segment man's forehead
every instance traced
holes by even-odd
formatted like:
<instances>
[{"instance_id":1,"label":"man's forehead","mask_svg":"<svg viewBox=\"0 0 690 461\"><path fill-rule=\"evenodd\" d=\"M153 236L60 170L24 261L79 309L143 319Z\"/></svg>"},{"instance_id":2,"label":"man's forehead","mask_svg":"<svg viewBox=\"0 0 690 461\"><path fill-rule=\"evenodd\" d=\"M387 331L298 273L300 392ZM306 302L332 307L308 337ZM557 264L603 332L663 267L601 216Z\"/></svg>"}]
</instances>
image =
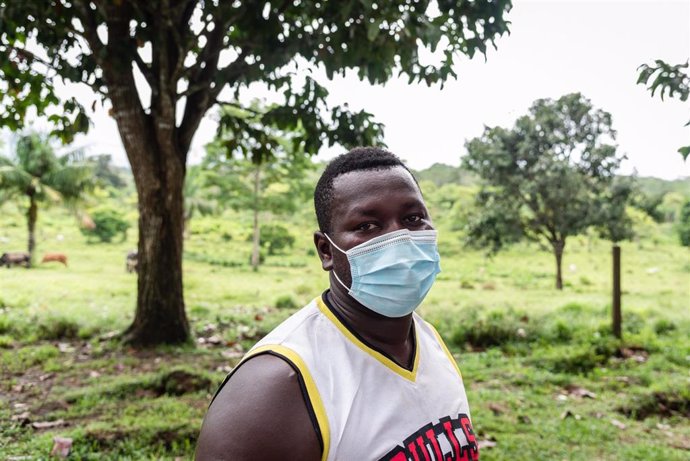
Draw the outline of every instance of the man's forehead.
<instances>
[{"instance_id":1,"label":"man's forehead","mask_svg":"<svg viewBox=\"0 0 690 461\"><path fill-rule=\"evenodd\" d=\"M409 171L402 167L397 166L382 169L358 170L345 173L335 178L333 182L333 206L345 202L349 202L361 200L373 194L377 194L383 191L391 189L408 189L412 192L421 195L418 187Z\"/></svg>"}]
</instances>

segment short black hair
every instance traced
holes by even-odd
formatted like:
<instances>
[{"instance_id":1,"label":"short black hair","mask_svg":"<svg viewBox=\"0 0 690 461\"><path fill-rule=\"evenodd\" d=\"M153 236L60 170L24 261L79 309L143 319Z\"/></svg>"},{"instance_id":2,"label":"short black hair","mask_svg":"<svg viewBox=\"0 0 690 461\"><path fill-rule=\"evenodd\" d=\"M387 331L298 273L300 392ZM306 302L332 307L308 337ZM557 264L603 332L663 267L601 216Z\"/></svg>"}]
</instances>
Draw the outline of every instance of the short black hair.
<instances>
[{"instance_id":1,"label":"short black hair","mask_svg":"<svg viewBox=\"0 0 690 461\"><path fill-rule=\"evenodd\" d=\"M344 154L339 155L329 162L317 183L314 193L314 203L317 220L321 232L330 232L331 222L331 208L333 196L333 182L339 176L354 171L381 170L397 167L402 167L412 175L413 179L417 184L417 180L400 158L386 149L375 147L357 147Z\"/></svg>"}]
</instances>

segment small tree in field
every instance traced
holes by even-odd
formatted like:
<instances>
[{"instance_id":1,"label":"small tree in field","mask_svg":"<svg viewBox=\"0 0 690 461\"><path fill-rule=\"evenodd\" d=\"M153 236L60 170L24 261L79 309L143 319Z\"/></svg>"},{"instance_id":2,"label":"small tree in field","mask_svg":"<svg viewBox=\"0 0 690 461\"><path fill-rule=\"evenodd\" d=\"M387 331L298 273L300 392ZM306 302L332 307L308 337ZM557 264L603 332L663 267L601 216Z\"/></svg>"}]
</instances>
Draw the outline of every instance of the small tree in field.
<instances>
[{"instance_id":1,"label":"small tree in field","mask_svg":"<svg viewBox=\"0 0 690 461\"><path fill-rule=\"evenodd\" d=\"M14 158L8 158L0 157L0 187L8 196L25 197L28 202L27 212L28 246L27 250L33 260L35 245L35 232L38 215L39 204L47 202L74 201L80 198L92 185L91 170L87 164L80 162L79 156L74 154L57 157L48 139L42 137L37 134L29 134L20 137L16 144Z\"/></svg>"},{"instance_id":2,"label":"small tree in field","mask_svg":"<svg viewBox=\"0 0 690 461\"><path fill-rule=\"evenodd\" d=\"M532 104L528 115L520 117L512 128L486 127L482 136L467 142L468 155L463 159L464 167L480 176L482 183L477 202L479 213L471 223L468 235L471 244L497 251L506 244L527 238L547 244L553 252L556 262L556 289L562 289L562 258L568 237L579 234L598 220L596 205L598 196L611 181L621 159L617 157L615 146L606 143L615 139L610 114L592 107L591 102L578 93L563 96L557 100L541 99Z\"/></svg>"},{"instance_id":3,"label":"small tree in field","mask_svg":"<svg viewBox=\"0 0 690 461\"><path fill-rule=\"evenodd\" d=\"M209 181L222 189L225 203L234 208L251 210L253 217L252 248L250 262L253 269L257 271L261 261L261 213L279 213L293 212L308 190L303 181L306 171L314 167L303 147L306 133L298 123L288 129L282 129L276 124L267 124L264 118L272 109L263 107L256 101L250 110L242 110L229 106L223 107L217 138L207 146L207 155L202 166L214 172L216 179Z\"/></svg>"}]
</instances>

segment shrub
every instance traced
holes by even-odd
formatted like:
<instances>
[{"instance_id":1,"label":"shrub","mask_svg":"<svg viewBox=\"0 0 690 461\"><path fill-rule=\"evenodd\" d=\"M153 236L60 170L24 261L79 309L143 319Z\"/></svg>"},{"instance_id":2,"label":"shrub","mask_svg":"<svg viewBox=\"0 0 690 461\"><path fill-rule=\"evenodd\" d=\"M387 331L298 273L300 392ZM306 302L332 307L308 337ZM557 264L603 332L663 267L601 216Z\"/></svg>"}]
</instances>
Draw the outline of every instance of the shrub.
<instances>
[{"instance_id":1,"label":"shrub","mask_svg":"<svg viewBox=\"0 0 690 461\"><path fill-rule=\"evenodd\" d=\"M38 339L49 340L74 339L78 337L80 329L79 324L72 320L62 317L50 317L42 320L38 325L38 329L37 333Z\"/></svg>"},{"instance_id":2,"label":"shrub","mask_svg":"<svg viewBox=\"0 0 690 461\"><path fill-rule=\"evenodd\" d=\"M268 255L274 255L279 253L288 248L292 248L295 242L295 237L291 235L287 228L281 225L275 224L261 226L260 234L261 234L261 245L266 248L268 252Z\"/></svg>"},{"instance_id":3,"label":"shrub","mask_svg":"<svg viewBox=\"0 0 690 461\"><path fill-rule=\"evenodd\" d=\"M657 335L662 335L672 331L676 330L677 328L676 324L672 321L667 319L660 319L655 322L654 326L654 330Z\"/></svg>"},{"instance_id":4,"label":"shrub","mask_svg":"<svg viewBox=\"0 0 690 461\"><path fill-rule=\"evenodd\" d=\"M110 207L101 207L92 211L91 215L94 225L92 228L86 227L81 227L81 232L88 238L94 237L103 242L111 242L115 236L120 235L123 242L126 238L126 232L129 227L129 223L125 220L124 215L120 211Z\"/></svg>"},{"instance_id":5,"label":"shrub","mask_svg":"<svg viewBox=\"0 0 690 461\"><path fill-rule=\"evenodd\" d=\"M275 302L275 307L281 309L291 309L299 307L297 303L291 295L283 295L278 298Z\"/></svg>"},{"instance_id":6,"label":"shrub","mask_svg":"<svg viewBox=\"0 0 690 461\"><path fill-rule=\"evenodd\" d=\"M468 344L474 347L483 348L499 346L512 342L527 341L533 338L533 334L528 333L526 322L522 320L523 317L511 310L505 312L501 311L493 311L487 314L485 318L472 321L464 319L458 322L458 326L454 330L452 336L452 341L457 345L461 346Z\"/></svg>"}]
</instances>

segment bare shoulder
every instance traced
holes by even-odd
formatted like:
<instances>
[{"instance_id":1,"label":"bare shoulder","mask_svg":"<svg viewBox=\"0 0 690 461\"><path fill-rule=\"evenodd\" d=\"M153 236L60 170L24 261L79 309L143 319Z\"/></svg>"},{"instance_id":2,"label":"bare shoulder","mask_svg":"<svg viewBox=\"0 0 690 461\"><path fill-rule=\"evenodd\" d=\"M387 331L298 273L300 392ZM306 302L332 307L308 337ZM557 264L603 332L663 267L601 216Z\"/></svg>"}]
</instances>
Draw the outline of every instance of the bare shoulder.
<instances>
[{"instance_id":1,"label":"bare shoulder","mask_svg":"<svg viewBox=\"0 0 690 461\"><path fill-rule=\"evenodd\" d=\"M293 460L319 460L321 456L321 446L310 416L309 410L301 389L298 372L284 359L269 354L262 354L248 360L239 367L218 394L206 414L197 445L196 460L251 460L270 459Z\"/></svg>"}]
</instances>

